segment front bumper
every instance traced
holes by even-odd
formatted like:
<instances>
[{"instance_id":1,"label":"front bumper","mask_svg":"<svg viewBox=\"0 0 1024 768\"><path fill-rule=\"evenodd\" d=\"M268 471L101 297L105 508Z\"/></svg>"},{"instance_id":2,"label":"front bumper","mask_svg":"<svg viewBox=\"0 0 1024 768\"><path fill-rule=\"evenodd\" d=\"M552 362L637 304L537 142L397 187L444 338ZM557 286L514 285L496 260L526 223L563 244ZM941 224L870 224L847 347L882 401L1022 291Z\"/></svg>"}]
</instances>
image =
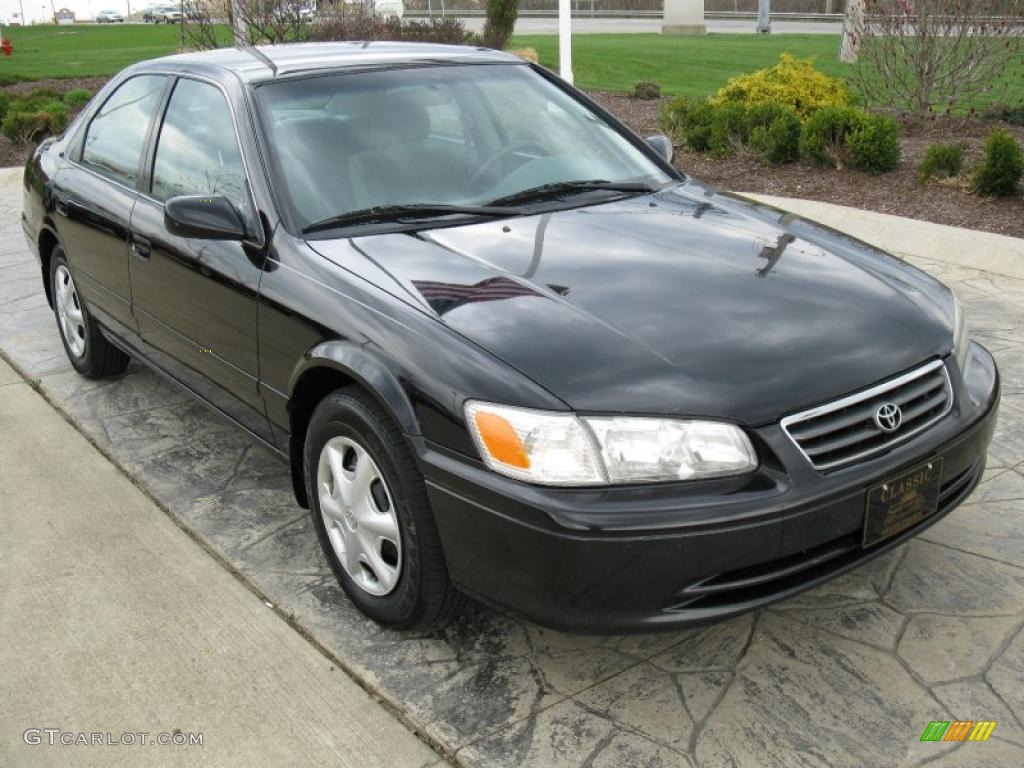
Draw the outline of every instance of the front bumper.
<instances>
[{"instance_id":1,"label":"front bumper","mask_svg":"<svg viewBox=\"0 0 1024 768\"><path fill-rule=\"evenodd\" d=\"M639 632L698 625L723 620L788 597L834 577L908 540L947 515L969 495L983 475L987 447L995 428L999 397L998 376L994 360L980 345L972 344L965 377L947 360L954 383L954 408L947 417L914 439L868 460L827 473L814 471L776 424L751 431L764 462L756 474L740 479L601 489L559 489L534 487L508 479L426 443L419 455L452 579L461 589L487 603L505 608L547 626L580 633ZM860 546L867 489L937 455L945 459L938 513L898 535L867 549Z\"/></svg>"}]
</instances>

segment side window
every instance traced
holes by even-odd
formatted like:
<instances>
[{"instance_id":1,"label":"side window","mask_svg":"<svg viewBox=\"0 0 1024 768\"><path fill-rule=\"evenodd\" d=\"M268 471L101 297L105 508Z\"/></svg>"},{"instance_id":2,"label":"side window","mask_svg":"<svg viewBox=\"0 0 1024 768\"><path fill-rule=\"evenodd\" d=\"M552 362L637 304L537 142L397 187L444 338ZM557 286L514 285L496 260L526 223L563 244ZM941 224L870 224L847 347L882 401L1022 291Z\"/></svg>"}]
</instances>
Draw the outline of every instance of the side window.
<instances>
[{"instance_id":1,"label":"side window","mask_svg":"<svg viewBox=\"0 0 1024 768\"><path fill-rule=\"evenodd\" d=\"M95 171L132 187L137 183L140 160L151 118L157 107L165 80L164 76L145 75L129 79L112 94L92 119L87 129L82 149L81 164Z\"/></svg>"},{"instance_id":2,"label":"side window","mask_svg":"<svg viewBox=\"0 0 1024 768\"><path fill-rule=\"evenodd\" d=\"M152 196L161 201L183 195L223 195L243 210L246 197L244 168L229 107L222 92L213 85L189 79L180 79L176 85L168 106L158 140L152 179Z\"/></svg>"}]
</instances>

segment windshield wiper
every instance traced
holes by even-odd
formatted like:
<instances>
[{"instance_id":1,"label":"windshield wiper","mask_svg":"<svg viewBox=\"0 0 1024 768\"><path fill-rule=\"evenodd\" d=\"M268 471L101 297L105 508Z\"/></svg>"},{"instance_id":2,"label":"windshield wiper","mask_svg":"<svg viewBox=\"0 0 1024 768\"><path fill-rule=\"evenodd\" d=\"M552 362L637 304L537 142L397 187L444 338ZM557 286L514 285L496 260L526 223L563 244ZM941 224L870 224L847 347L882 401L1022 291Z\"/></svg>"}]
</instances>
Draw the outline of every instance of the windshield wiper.
<instances>
[{"instance_id":1,"label":"windshield wiper","mask_svg":"<svg viewBox=\"0 0 1024 768\"><path fill-rule=\"evenodd\" d=\"M554 182L523 190L491 201L488 205L503 205L529 202L568 193L597 190L604 190L616 192L654 192L661 186L645 182L627 181L620 181L616 182L598 179Z\"/></svg>"},{"instance_id":2,"label":"windshield wiper","mask_svg":"<svg viewBox=\"0 0 1024 768\"><path fill-rule=\"evenodd\" d=\"M419 204L407 204L403 205L382 205L350 212L311 223L301 230L305 234L352 225L382 222L427 219L453 215L494 216L506 216L521 215L522 211L517 208L488 205L469 206L465 205Z\"/></svg>"}]
</instances>

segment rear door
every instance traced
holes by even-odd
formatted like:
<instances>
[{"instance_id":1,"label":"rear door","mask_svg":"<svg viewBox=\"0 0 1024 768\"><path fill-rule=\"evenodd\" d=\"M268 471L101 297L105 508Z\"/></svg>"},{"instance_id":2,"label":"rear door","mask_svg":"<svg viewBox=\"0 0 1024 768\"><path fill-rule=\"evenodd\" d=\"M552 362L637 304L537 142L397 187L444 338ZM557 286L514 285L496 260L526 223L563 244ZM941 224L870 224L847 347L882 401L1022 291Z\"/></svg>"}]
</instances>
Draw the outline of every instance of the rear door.
<instances>
[{"instance_id":1,"label":"rear door","mask_svg":"<svg viewBox=\"0 0 1024 768\"><path fill-rule=\"evenodd\" d=\"M225 93L212 82L183 77L176 80L156 135L151 172L131 218L131 246L130 271L134 308L142 337L155 361L235 420L266 440L271 436L257 384L257 294L263 260L260 250L242 243L184 238L169 234L164 222L164 203L173 197L187 195L220 195L230 199L253 231L259 231L258 216L250 193L233 114Z\"/></svg>"},{"instance_id":2,"label":"rear door","mask_svg":"<svg viewBox=\"0 0 1024 768\"><path fill-rule=\"evenodd\" d=\"M161 75L140 75L127 80L111 94L86 126L81 142L71 150L71 161L54 178L52 189L56 227L82 297L103 324L130 340L138 334L131 310L128 240L130 218L135 204L147 138L168 78Z\"/></svg>"}]
</instances>

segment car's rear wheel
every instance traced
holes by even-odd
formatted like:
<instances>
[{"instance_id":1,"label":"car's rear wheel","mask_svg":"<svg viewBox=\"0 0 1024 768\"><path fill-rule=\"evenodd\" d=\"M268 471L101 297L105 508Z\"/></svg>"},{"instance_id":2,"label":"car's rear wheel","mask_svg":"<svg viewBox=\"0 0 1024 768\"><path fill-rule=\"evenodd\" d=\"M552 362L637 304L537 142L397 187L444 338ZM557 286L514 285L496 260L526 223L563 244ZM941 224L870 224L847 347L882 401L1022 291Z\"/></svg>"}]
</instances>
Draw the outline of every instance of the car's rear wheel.
<instances>
[{"instance_id":1,"label":"car's rear wheel","mask_svg":"<svg viewBox=\"0 0 1024 768\"><path fill-rule=\"evenodd\" d=\"M450 582L426 488L408 444L383 407L361 389L349 386L326 397L313 412L305 442L304 467L313 524L328 562L347 595L358 608L379 623L398 629L424 629L443 625L457 613L462 599Z\"/></svg>"},{"instance_id":2,"label":"car's rear wheel","mask_svg":"<svg viewBox=\"0 0 1024 768\"><path fill-rule=\"evenodd\" d=\"M121 374L127 367L131 359L105 338L81 298L62 248L57 246L51 255L50 274L51 294L58 327L67 356L77 371L88 378L104 378Z\"/></svg>"}]
</instances>

